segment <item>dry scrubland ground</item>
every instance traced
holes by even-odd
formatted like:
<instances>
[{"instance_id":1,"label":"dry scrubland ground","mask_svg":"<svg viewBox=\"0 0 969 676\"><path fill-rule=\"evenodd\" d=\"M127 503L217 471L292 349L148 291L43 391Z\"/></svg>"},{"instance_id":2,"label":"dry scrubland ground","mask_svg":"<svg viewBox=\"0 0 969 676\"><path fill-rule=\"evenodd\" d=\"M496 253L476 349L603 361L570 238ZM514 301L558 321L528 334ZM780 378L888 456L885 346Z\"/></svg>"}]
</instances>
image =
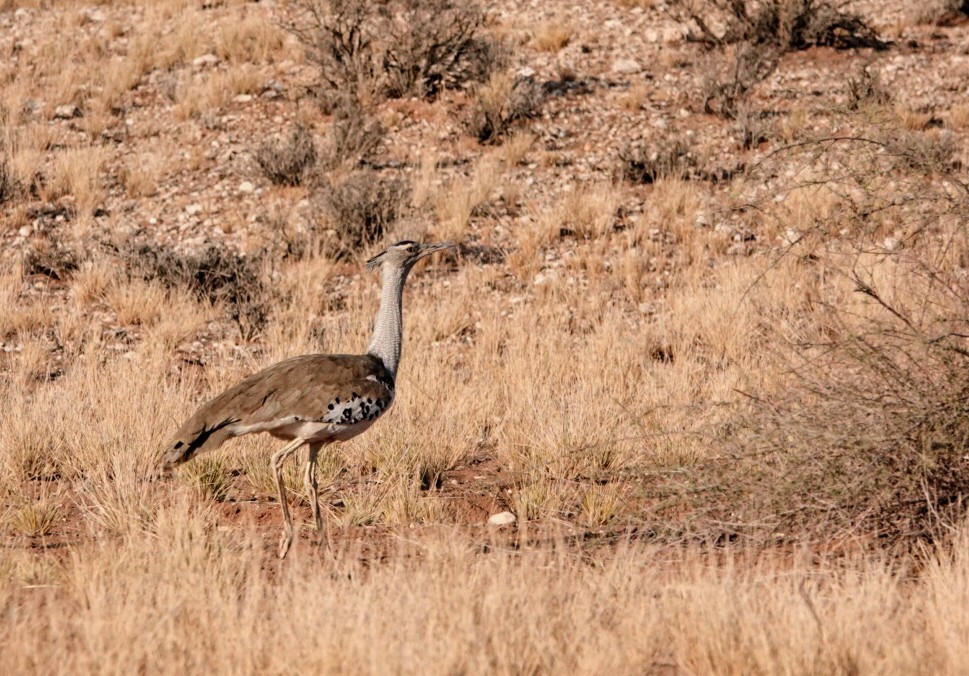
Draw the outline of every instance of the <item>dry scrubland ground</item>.
<instances>
[{"instance_id":1,"label":"dry scrubland ground","mask_svg":"<svg viewBox=\"0 0 969 676\"><path fill-rule=\"evenodd\" d=\"M477 61L495 68L431 87L432 78L383 82L363 65L353 105L334 99L300 40L280 27L306 18L291 4L159 0L147 3L0 2L0 412L0 638L4 672L288 672L963 673L969 668L969 541L962 508L969 482L967 208L969 30L957 2L910 9L900 1L849 4L888 45L879 50L851 23L808 36L715 17L704 22L725 44L704 44L683 3L498 3L476 29ZM163 440L196 403L257 368L301 352L362 350L379 291L360 263L383 242L404 238L460 240L461 251L415 270L407 291L400 396L387 419L322 462L335 554L323 559L308 532L282 564L272 557L280 521L268 467L272 441L247 438L189 464L169 484L140 483ZM489 530L487 516L507 509L519 516L517 526ZM696 3L705 20L723 3ZM481 44L506 44L504 60ZM817 14L817 2L784 6Z\"/></svg>"}]
</instances>

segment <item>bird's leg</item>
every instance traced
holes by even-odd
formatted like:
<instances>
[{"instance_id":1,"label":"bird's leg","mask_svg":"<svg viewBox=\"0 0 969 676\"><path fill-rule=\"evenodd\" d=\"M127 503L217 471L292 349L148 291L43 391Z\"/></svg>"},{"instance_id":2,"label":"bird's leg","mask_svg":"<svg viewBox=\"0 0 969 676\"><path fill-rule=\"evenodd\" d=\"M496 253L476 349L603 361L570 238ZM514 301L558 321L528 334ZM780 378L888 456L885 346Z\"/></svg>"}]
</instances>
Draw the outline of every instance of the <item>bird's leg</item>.
<instances>
[{"instance_id":1,"label":"bird's leg","mask_svg":"<svg viewBox=\"0 0 969 676\"><path fill-rule=\"evenodd\" d=\"M319 452L322 446L321 443L316 442L309 445L308 461L306 470L305 481L317 532L321 532L323 527L319 504L317 475L317 461Z\"/></svg>"},{"instance_id":2,"label":"bird's leg","mask_svg":"<svg viewBox=\"0 0 969 676\"><path fill-rule=\"evenodd\" d=\"M282 473L284 461L306 441L298 437L286 445L272 456L272 464L274 469L280 504L282 510L284 523L284 530L279 547L279 558L285 557L291 545L293 537L293 528L288 506Z\"/></svg>"}]
</instances>

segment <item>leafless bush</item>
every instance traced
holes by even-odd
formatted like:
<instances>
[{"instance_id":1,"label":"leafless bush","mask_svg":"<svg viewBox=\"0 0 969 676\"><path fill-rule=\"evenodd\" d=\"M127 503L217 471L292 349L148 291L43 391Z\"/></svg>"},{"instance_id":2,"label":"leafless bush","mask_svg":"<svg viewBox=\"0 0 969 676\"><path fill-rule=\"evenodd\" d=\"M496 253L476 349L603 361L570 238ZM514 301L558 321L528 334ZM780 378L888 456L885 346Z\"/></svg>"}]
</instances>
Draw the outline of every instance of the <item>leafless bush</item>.
<instances>
[{"instance_id":1,"label":"leafless bush","mask_svg":"<svg viewBox=\"0 0 969 676\"><path fill-rule=\"evenodd\" d=\"M294 3L299 11L299 18L283 23L284 28L296 36L306 51L307 59L318 67L319 75L317 93L324 109L329 110L341 97L350 96L362 102L371 100L382 87L382 70L379 47L376 41L382 8L375 0L298 0Z\"/></svg>"},{"instance_id":2,"label":"leafless bush","mask_svg":"<svg viewBox=\"0 0 969 676\"><path fill-rule=\"evenodd\" d=\"M877 73L866 67L861 69L856 77L849 78L847 85L847 106L849 110L856 111L869 104L882 105L888 103L891 99L891 94L881 83Z\"/></svg>"},{"instance_id":3,"label":"leafless bush","mask_svg":"<svg viewBox=\"0 0 969 676\"><path fill-rule=\"evenodd\" d=\"M321 205L330 227L335 233L338 244L336 254L341 255L355 251L379 240L400 215L410 194L410 187L406 180L398 178L383 178L373 171L366 170L351 174L341 183L330 187L322 193Z\"/></svg>"},{"instance_id":4,"label":"leafless bush","mask_svg":"<svg viewBox=\"0 0 969 676\"><path fill-rule=\"evenodd\" d=\"M129 242L115 247L115 253L122 259L129 277L158 282L167 288L182 287L194 292L199 299L225 305L245 340L249 340L259 333L268 318L269 310L268 290L263 285L259 271L262 262L259 256L248 257L226 251L223 247L212 246L198 254L182 254L166 246L145 243Z\"/></svg>"},{"instance_id":5,"label":"leafless bush","mask_svg":"<svg viewBox=\"0 0 969 676\"><path fill-rule=\"evenodd\" d=\"M366 161L384 138L386 131L382 124L373 118L354 99L345 98L334 109L333 119L324 148L321 164L325 169L332 169L342 164L352 167Z\"/></svg>"},{"instance_id":6,"label":"leafless bush","mask_svg":"<svg viewBox=\"0 0 969 676\"><path fill-rule=\"evenodd\" d=\"M293 129L288 138L268 141L259 146L254 154L254 158L264 175L275 185L299 185L303 180L305 174L316 162L317 155L311 132L305 125L298 124Z\"/></svg>"},{"instance_id":7,"label":"leafless bush","mask_svg":"<svg viewBox=\"0 0 969 676\"><path fill-rule=\"evenodd\" d=\"M769 140L769 126L765 123L764 114L753 110L747 104L742 104L737 107L734 117L734 130L738 143L742 149L748 150L764 142Z\"/></svg>"},{"instance_id":8,"label":"leafless bush","mask_svg":"<svg viewBox=\"0 0 969 676\"><path fill-rule=\"evenodd\" d=\"M691 23L700 32L693 35L694 39L711 44L720 45L739 42L749 42L774 45L784 50L799 50L814 46L829 46L842 49L861 47L881 48L885 46L876 33L858 16L845 12L826 0L674 0L670 5L670 13L679 21Z\"/></svg>"},{"instance_id":9,"label":"leafless bush","mask_svg":"<svg viewBox=\"0 0 969 676\"><path fill-rule=\"evenodd\" d=\"M0 159L0 204L14 199L20 192L20 187L18 182L9 167L8 159L3 155Z\"/></svg>"},{"instance_id":10,"label":"leafless bush","mask_svg":"<svg viewBox=\"0 0 969 676\"><path fill-rule=\"evenodd\" d=\"M691 145L679 137L660 141L650 146L643 144L633 144L620 149L620 174L623 180L635 183L650 184L663 178L688 178L696 168L697 162L691 151Z\"/></svg>"},{"instance_id":11,"label":"leafless bush","mask_svg":"<svg viewBox=\"0 0 969 676\"><path fill-rule=\"evenodd\" d=\"M745 43L738 46L735 54L725 67L718 68L714 67L713 72L704 79L702 87L703 104L704 112L735 120L753 88L772 74L779 63L779 51L771 47L750 43Z\"/></svg>"},{"instance_id":12,"label":"leafless bush","mask_svg":"<svg viewBox=\"0 0 969 676\"><path fill-rule=\"evenodd\" d=\"M492 75L488 82L476 88L473 95L471 111L467 123L469 131L483 143L496 141L508 133L517 122L537 115L544 98L541 88L532 78L513 78L505 73L497 73Z\"/></svg>"},{"instance_id":13,"label":"leafless bush","mask_svg":"<svg viewBox=\"0 0 969 676\"><path fill-rule=\"evenodd\" d=\"M941 25L958 25L963 17L969 14L969 0L929 0L920 4L913 13L912 18L917 23Z\"/></svg>"},{"instance_id":14,"label":"leafless bush","mask_svg":"<svg viewBox=\"0 0 969 676\"><path fill-rule=\"evenodd\" d=\"M746 174L752 182L780 176L784 167L810 160L817 172L810 178L775 181L771 194L818 195L828 214L811 225L805 223L779 254L794 273L819 282L807 314L764 323L764 345L787 370L764 393L753 391L733 422L712 434L721 456L696 469L682 492L700 526L695 530L727 537L748 535L762 542L856 538L893 548L907 548L917 541L936 540L966 516L969 499L969 278L966 274L969 234L962 225L969 195L956 181L939 181L937 175L899 166L919 155L909 147L894 147L904 137L890 120L869 138L843 136L800 141L776 152ZM768 213L763 204L753 206L757 215ZM796 199L791 209L804 209Z\"/></svg>"},{"instance_id":15,"label":"leafless bush","mask_svg":"<svg viewBox=\"0 0 969 676\"><path fill-rule=\"evenodd\" d=\"M893 299L860 271L851 271L858 292L868 299L871 312L860 317L843 308L829 308L828 339L792 345L792 383L785 397L754 401L728 464L741 469L746 478L733 477L747 493L734 503L731 518L736 523L767 525L779 535L799 531L813 536L868 532L891 546L910 544L914 540L933 540L964 517L969 497L969 288L964 279L914 261L905 276L927 292L917 301Z\"/></svg>"},{"instance_id":16,"label":"leafless bush","mask_svg":"<svg viewBox=\"0 0 969 676\"><path fill-rule=\"evenodd\" d=\"M422 98L434 96L443 88L486 79L490 74L507 63L507 53L500 44L481 36L484 17L478 5L448 0L405 0L403 10L393 20L384 58L384 68L388 79L387 92L390 97L415 96Z\"/></svg>"},{"instance_id":17,"label":"leafless bush","mask_svg":"<svg viewBox=\"0 0 969 676\"><path fill-rule=\"evenodd\" d=\"M883 142L888 153L895 158L897 165L905 169L918 171L924 174L947 174L954 168L954 157L957 147L952 133L948 130L932 130L925 132L898 130L897 132L886 137Z\"/></svg>"},{"instance_id":18,"label":"leafless bush","mask_svg":"<svg viewBox=\"0 0 969 676\"><path fill-rule=\"evenodd\" d=\"M325 109L329 110L348 95L365 106L381 96L399 97L406 96L428 97L436 95L442 88L484 79L508 60L504 49L482 33L484 16L477 4L455 2L451 0L398 0L391 2L376 0L297 0L300 18L285 25L305 47L308 59L320 68L319 95Z\"/></svg>"},{"instance_id":19,"label":"leafless bush","mask_svg":"<svg viewBox=\"0 0 969 676\"><path fill-rule=\"evenodd\" d=\"M59 236L53 234L46 238L34 240L26 249L22 260L23 272L24 276L42 275L54 280L63 281L79 268L84 259L84 253L74 244L63 241Z\"/></svg>"}]
</instances>

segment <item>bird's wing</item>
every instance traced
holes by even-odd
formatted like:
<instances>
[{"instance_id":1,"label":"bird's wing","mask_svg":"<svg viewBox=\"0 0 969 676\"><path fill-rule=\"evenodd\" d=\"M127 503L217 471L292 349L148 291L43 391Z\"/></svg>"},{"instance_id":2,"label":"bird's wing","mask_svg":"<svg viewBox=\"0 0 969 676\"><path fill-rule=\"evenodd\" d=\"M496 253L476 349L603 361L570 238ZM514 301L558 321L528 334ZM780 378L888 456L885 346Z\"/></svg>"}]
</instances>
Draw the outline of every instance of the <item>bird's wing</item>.
<instances>
[{"instance_id":1,"label":"bird's wing","mask_svg":"<svg viewBox=\"0 0 969 676\"><path fill-rule=\"evenodd\" d=\"M370 355L306 355L282 361L250 376L202 405L180 428L164 450L163 465L171 466L185 461L202 451L218 448L227 439L247 432L268 429L276 423L303 421L322 422L348 425L374 418L392 404L395 381L380 360Z\"/></svg>"}]
</instances>

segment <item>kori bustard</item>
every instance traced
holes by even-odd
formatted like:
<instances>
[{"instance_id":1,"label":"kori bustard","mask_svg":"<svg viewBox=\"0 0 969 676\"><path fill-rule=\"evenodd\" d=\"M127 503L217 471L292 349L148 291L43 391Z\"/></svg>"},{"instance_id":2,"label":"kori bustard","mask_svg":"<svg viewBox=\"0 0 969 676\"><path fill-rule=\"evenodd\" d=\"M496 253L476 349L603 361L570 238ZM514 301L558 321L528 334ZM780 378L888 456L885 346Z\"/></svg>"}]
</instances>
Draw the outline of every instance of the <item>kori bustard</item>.
<instances>
[{"instance_id":1,"label":"kori bustard","mask_svg":"<svg viewBox=\"0 0 969 676\"><path fill-rule=\"evenodd\" d=\"M325 544L327 540L319 506L316 467L321 448L330 443L347 440L362 433L390 408L395 398L395 383L402 348L402 298L405 281L414 264L431 253L454 246L450 243L423 244L402 240L367 261L367 270L381 269L382 287L379 307L369 348L364 355L305 355L284 360L250 376L202 405L181 427L165 448L158 474L169 474L174 467L204 452L216 449L230 438L262 431L288 441L271 458L284 525L279 550L280 559L285 557L293 540L293 529L282 473L284 461L305 443L309 447L305 478L316 528Z\"/></svg>"}]
</instances>

